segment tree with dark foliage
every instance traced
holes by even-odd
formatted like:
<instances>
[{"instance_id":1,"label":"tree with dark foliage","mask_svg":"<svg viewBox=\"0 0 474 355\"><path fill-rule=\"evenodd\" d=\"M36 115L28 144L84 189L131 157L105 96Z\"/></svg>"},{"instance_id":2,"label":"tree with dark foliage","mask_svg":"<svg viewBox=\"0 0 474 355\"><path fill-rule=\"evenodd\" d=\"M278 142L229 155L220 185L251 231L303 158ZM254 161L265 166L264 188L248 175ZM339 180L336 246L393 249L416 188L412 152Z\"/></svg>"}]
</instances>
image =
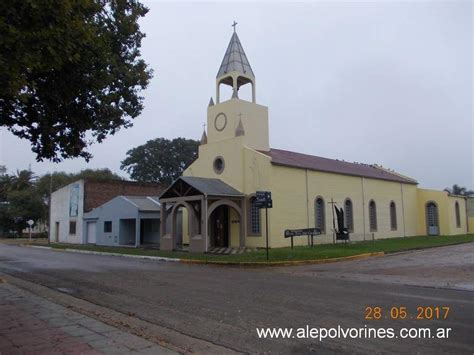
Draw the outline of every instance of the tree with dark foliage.
<instances>
[{"instance_id":1,"label":"tree with dark foliage","mask_svg":"<svg viewBox=\"0 0 474 355\"><path fill-rule=\"evenodd\" d=\"M0 124L17 136L29 140L38 161L47 159L58 162L66 158L82 157L88 160L92 157L86 148L95 141L100 142L120 129L130 127L133 119L139 115L143 108L143 98L138 95L148 84L151 77L151 71L140 57L141 42L144 35L139 29L138 20L147 13L148 9L136 0L2 0L0 4Z\"/></svg>"},{"instance_id":2,"label":"tree with dark foliage","mask_svg":"<svg viewBox=\"0 0 474 355\"><path fill-rule=\"evenodd\" d=\"M445 192L446 191L451 194L455 195L468 196L474 196L474 191L468 189L464 187L462 187L456 184L455 184L450 188L445 188Z\"/></svg>"},{"instance_id":3,"label":"tree with dark foliage","mask_svg":"<svg viewBox=\"0 0 474 355\"><path fill-rule=\"evenodd\" d=\"M0 176L0 224L4 230L15 230L20 237L23 230L27 226L26 222L30 219L37 221L42 217L42 213L43 203L40 197L36 194L35 185L37 179L33 172L27 170L17 171L16 175L11 176L4 174Z\"/></svg>"},{"instance_id":4,"label":"tree with dark foliage","mask_svg":"<svg viewBox=\"0 0 474 355\"><path fill-rule=\"evenodd\" d=\"M163 138L158 138L149 141L145 144L132 149L127 152L127 157L121 162L121 169L127 172L133 180L169 184L179 177L182 173L197 157L199 141L182 138L178 138L171 140Z\"/></svg>"}]
</instances>

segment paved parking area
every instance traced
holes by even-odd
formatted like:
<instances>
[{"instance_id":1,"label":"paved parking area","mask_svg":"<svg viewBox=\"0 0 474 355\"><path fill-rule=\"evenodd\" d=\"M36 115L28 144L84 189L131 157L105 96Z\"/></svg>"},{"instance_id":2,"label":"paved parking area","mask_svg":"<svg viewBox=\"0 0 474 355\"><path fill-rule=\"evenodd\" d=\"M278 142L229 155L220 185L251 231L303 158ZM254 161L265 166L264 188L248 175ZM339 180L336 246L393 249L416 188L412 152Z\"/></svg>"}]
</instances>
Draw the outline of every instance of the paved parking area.
<instances>
[{"instance_id":1,"label":"paved parking area","mask_svg":"<svg viewBox=\"0 0 474 355\"><path fill-rule=\"evenodd\" d=\"M391 284L397 284L474 291L474 242L456 245L401 253L389 254L385 256L355 261L316 265L309 265L297 267L281 268L280 271L303 276L324 277Z\"/></svg>"},{"instance_id":2,"label":"paved parking area","mask_svg":"<svg viewBox=\"0 0 474 355\"><path fill-rule=\"evenodd\" d=\"M174 352L136 336L127 333L48 301L7 283L0 283L0 354L106 354L129 353L154 354L174 354Z\"/></svg>"}]
</instances>

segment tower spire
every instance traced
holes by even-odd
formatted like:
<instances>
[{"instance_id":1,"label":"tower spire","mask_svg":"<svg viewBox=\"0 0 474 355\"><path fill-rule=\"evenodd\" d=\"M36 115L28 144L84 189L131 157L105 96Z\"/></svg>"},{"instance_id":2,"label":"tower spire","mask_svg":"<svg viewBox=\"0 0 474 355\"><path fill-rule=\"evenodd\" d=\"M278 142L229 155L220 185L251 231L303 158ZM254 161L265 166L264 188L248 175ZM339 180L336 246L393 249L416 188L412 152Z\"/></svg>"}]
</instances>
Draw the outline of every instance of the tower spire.
<instances>
[{"instance_id":1,"label":"tower spire","mask_svg":"<svg viewBox=\"0 0 474 355\"><path fill-rule=\"evenodd\" d=\"M247 57L237 34L234 26L234 32L232 36L219 69L217 76L217 78L232 72L236 72L250 77L255 79L255 76L253 72Z\"/></svg>"},{"instance_id":2,"label":"tower spire","mask_svg":"<svg viewBox=\"0 0 474 355\"><path fill-rule=\"evenodd\" d=\"M223 84L231 86L233 89L233 93L232 98L238 98L238 91L241 86L247 84L252 84L252 102L256 104L255 91L255 76L249 62L236 31L237 22L235 20L232 25L234 31L232 35L223 59L219 68L216 78L216 104L220 104L219 86Z\"/></svg>"}]
</instances>

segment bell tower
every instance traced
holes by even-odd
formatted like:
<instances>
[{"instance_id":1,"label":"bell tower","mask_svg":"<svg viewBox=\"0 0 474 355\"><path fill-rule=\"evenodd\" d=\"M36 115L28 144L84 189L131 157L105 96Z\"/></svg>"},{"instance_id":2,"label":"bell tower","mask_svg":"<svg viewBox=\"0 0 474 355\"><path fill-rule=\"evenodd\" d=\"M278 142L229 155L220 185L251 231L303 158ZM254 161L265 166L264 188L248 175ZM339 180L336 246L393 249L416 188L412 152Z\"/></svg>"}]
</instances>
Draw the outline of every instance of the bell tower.
<instances>
[{"instance_id":1,"label":"bell tower","mask_svg":"<svg viewBox=\"0 0 474 355\"><path fill-rule=\"evenodd\" d=\"M211 99L209 103L207 125L208 129L207 136L207 144L208 144L238 137L242 137L243 143L249 147L258 150L269 151L268 108L256 103L256 82L254 74L236 31L237 24L234 20L233 26L234 30L220 66L216 78L216 103ZM239 98L239 89L243 86L249 84L252 86L252 101L243 100ZM221 85L227 85L232 87L232 97L223 101L220 92Z\"/></svg>"}]
</instances>

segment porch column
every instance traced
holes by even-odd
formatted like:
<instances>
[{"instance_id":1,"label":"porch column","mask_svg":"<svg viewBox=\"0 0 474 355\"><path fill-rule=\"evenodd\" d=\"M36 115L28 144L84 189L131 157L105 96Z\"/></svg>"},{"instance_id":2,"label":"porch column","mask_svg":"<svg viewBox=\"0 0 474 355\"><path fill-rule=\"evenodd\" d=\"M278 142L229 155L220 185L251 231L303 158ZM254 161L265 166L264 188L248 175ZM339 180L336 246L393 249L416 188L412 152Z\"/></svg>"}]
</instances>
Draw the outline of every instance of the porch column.
<instances>
[{"instance_id":1,"label":"porch column","mask_svg":"<svg viewBox=\"0 0 474 355\"><path fill-rule=\"evenodd\" d=\"M242 212L240 217L241 221L240 222L240 247L244 247L245 245L245 236L247 228L247 217L246 202L245 198L246 197L242 198L240 202L241 212Z\"/></svg>"},{"instance_id":2,"label":"porch column","mask_svg":"<svg viewBox=\"0 0 474 355\"><path fill-rule=\"evenodd\" d=\"M207 252L209 248L208 243L209 243L208 239L208 203L207 196L203 195L201 202L201 232L202 238L205 238L204 243L205 248L205 252Z\"/></svg>"},{"instance_id":3,"label":"porch column","mask_svg":"<svg viewBox=\"0 0 474 355\"><path fill-rule=\"evenodd\" d=\"M141 227L141 222L140 215L138 215L136 219L135 237L135 246L136 248L140 247L140 243Z\"/></svg>"},{"instance_id":4,"label":"porch column","mask_svg":"<svg viewBox=\"0 0 474 355\"><path fill-rule=\"evenodd\" d=\"M166 203L161 203L160 212L160 239L166 235L166 222L167 218Z\"/></svg>"},{"instance_id":5,"label":"porch column","mask_svg":"<svg viewBox=\"0 0 474 355\"><path fill-rule=\"evenodd\" d=\"M168 234L167 231L167 219L168 217L167 204L162 202L161 204L160 211L160 250L173 250L174 248L173 243L173 239L172 235Z\"/></svg>"}]
</instances>

